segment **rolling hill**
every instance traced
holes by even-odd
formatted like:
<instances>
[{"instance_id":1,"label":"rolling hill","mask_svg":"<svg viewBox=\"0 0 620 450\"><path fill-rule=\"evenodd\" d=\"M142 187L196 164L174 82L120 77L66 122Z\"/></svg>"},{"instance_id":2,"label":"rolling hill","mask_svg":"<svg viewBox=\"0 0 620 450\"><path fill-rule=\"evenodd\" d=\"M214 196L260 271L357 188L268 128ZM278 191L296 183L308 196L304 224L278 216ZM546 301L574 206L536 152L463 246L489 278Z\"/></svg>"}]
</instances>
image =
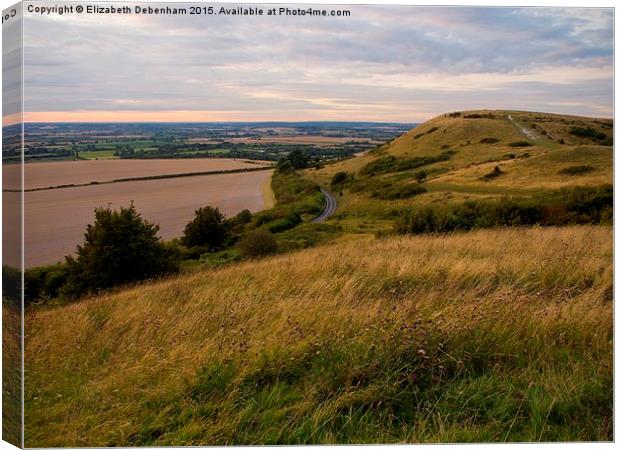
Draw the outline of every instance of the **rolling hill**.
<instances>
[{"instance_id":1,"label":"rolling hill","mask_svg":"<svg viewBox=\"0 0 620 450\"><path fill-rule=\"evenodd\" d=\"M529 196L540 191L575 186L598 186L612 183L613 155L613 120L530 112L482 110L448 113L434 118L386 144L363 155L307 172L308 177L328 188L335 173L345 172L356 181L330 187L341 194L339 212L344 224L359 232L358 222L349 220L353 217L370 219L374 227L381 227L381 220L391 217L395 208L419 204L438 202L460 202L464 200L506 196ZM426 191L423 195L391 199L381 198L380 191L388 185L401 187L419 183ZM425 172L424 180L420 184L416 175ZM499 170L499 176L492 176L496 166ZM379 166L379 170L368 170L374 164Z\"/></svg>"},{"instance_id":2,"label":"rolling hill","mask_svg":"<svg viewBox=\"0 0 620 450\"><path fill-rule=\"evenodd\" d=\"M330 237L307 239L323 245L117 289L70 304L37 306L26 310L26 447L257 444L316 444L436 442L613 440L613 235L609 225L509 227L446 234L388 235L398 210L420 206L458 204L471 199L528 198L563 187L602 186L612 183L611 120L510 111L471 111L441 115L371 152L319 168L282 175L309 189L299 173L334 192L339 210L323 224L305 222L276 236L301 240L314 233Z\"/></svg>"}]
</instances>

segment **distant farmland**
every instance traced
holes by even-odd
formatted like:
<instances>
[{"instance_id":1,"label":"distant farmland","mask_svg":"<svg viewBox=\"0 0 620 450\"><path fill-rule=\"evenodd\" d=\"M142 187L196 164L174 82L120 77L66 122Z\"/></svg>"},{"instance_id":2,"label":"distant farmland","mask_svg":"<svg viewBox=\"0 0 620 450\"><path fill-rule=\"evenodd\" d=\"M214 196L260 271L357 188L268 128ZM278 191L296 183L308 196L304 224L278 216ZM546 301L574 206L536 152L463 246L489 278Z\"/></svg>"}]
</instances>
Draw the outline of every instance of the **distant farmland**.
<instances>
[{"instance_id":1,"label":"distant farmland","mask_svg":"<svg viewBox=\"0 0 620 450\"><path fill-rule=\"evenodd\" d=\"M160 234L165 240L180 236L186 223L192 218L195 210L201 206L210 205L219 207L226 215L232 215L243 209L257 211L265 208L265 188L273 171L265 170L254 172L210 175L138 181L38 191L25 193L25 236L26 240L25 265L29 267L53 263L74 252L77 244L81 243L86 226L93 221L93 209L99 207L128 205L133 201L137 209L145 218L160 225ZM129 176L140 176L213 170L223 170L247 167L255 168L257 164L248 164L241 161L227 160L181 161L168 160L163 162L157 161L105 161L77 162L75 166L71 162L36 164L30 166L47 166L58 171L46 172L47 178L42 177L31 182L41 185L66 184L69 179L76 184L95 177L104 181L105 177L119 178ZM120 168L129 162L133 172L126 169L116 172L110 168ZM139 167L153 162L150 172ZM101 165L105 169L98 173L92 164ZM66 169L70 166L79 169L74 172ZM86 174L81 172L81 167L86 167ZM35 186L27 182L26 187ZM118 163L112 165L102 163Z\"/></svg>"},{"instance_id":2,"label":"distant farmland","mask_svg":"<svg viewBox=\"0 0 620 450\"><path fill-rule=\"evenodd\" d=\"M349 143L364 143L379 144L383 141L371 139L364 137L337 137L317 135L292 135L259 136L241 137L233 137L226 139L230 142L235 144L260 143L293 144L303 144L319 146L326 146ZM187 141L191 143L215 143L218 141L208 138L192 138Z\"/></svg>"}]
</instances>

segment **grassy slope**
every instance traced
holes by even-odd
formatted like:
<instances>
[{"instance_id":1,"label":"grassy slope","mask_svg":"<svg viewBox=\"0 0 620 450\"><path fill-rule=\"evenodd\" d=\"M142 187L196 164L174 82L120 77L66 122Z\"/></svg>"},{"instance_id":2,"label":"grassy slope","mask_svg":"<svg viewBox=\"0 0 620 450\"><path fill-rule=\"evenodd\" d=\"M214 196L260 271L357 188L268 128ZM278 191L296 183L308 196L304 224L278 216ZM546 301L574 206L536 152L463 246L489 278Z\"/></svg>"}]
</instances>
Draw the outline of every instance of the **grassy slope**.
<instances>
[{"instance_id":1,"label":"grassy slope","mask_svg":"<svg viewBox=\"0 0 620 450\"><path fill-rule=\"evenodd\" d=\"M611 137L613 128L611 120L549 114L508 111L471 111L462 113L460 117L439 116L419 126L376 151L316 170L307 171L307 176L327 187L332 176L339 170L357 174L364 165L382 156L391 155L398 157L437 156L448 149L456 151L450 160L403 172L381 175L374 177L396 183L416 183L412 175L422 169L430 173L424 186L429 192L411 199L389 201L373 199L363 194L352 194L345 189L339 200L339 212L345 226L351 217L371 218L370 228L382 228L386 226L381 220L387 218L394 209L421 203L455 201L505 195L529 195L542 189L556 189L564 186L599 185L612 182L613 146L600 145L591 139L574 136L569 132L572 127L590 127ZM576 176L558 174L561 169L578 165L588 165L594 168L592 172ZM480 180L498 165L505 174L490 181ZM493 113L494 118L465 118L464 115ZM527 141L534 145L527 147L510 147L510 142ZM480 143L485 138L499 139L498 143ZM351 224L355 231L360 231L358 219ZM536 139L529 137L521 128L535 135Z\"/></svg>"},{"instance_id":2,"label":"grassy slope","mask_svg":"<svg viewBox=\"0 0 620 450\"><path fill-rule=\"evenodd\" d=\"M132 288L64 307L30 311L26 319L26 446L74 446L253 443L301 443L586 440L612 439L612 231L610 227L571 227L567 228L488 230L440 237L426 236L392 238L361 243L358 239Z\"/></svg>"},{"instance_id":3,"label":"grassy slope","mask_svg":"<svg viewBox=\"0 0 620 450\"><path fill-rule=\"evenodd\" d=\"M22 402L21 393L21 317L20 310L11 301L3 300L2 309L2 359L3 363L2 380L2 439L20 448L22 435L21 430ZM8 290L7 285L7 278L3 278L5 294Z\"/></svg>"}]
</instances>

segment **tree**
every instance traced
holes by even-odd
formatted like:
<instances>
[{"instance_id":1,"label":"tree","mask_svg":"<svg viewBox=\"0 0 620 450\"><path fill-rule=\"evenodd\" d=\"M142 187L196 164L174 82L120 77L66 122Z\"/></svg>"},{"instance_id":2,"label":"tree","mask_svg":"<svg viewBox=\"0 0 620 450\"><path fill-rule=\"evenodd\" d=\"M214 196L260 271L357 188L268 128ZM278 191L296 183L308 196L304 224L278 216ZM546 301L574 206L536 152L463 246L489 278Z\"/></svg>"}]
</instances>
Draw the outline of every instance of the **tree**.
<instances>
[{"instance_id":1,"label":"tree","mask_svg":"<svg viewBox=\"0 0 620 450\"><path fill-rule=\"evenodd\" d=\"M216 208L209 206L196 209L194 219L186 225L182 239L183 244L189 247L208 247L210 251L216 249L221 246L227 237L228 229L225 222L225 216Z\"/></svg>"},{"instance_id":2,"label":"tree","mask_svg":"<svg viewBox=\"0 0 620 450\"><path fill-rule=\"evenodd\" d=\"M307 168L310 161L310 157L301 150L294 150L288 155L288 159L295 170Z\"/></svg>"},{"instance_id":3,"label":"tree","mask_svg":"<svg viewBox=\"0 0 620 450\"><path fill-rule=\"evenodd\" d=\"M155 277L176 270L176 263L158 236L159 226L144 220L133 205L126 207L121 207L119 211L108 208L95 208L95 223L87 226L84 243L77 246L76 256L66 256L67 272L67 280L62 289L62 294L73 299L88 292L94 292L121 284Z\"/></svg>"},{"instance_id":4,"label":"tree","mask_svg":"<svg viewBox=\"0 0 620 450\"><path fill-rule=\"evenodd\" d=\"M294 167L288 159L284 158L285 159L280 159L277 164L277 171L280 173L286 174L291 173L294 171Z\"/></svg>"},{"instance_id":5,"label":"tree","mask_svg":"<svg viewBox=\"0 0 620 450\"><path fill-rule=\"evenodd\" d=\"M243 257L260 257L275 253L278 249L277 242L273 235L267 231L260 228L249 233L239 242L238 247Z\"/></svg>"},{"instance_id":6,"label":"tree","mask_svg":"<svg viewBox=\"0 0 620 450\"><path fill-rule=\"evenodd\" d=\"M233 219L236 223L245 224L249 223L252 219L252 213L247 209L243 209L245 210L240 211Z\"/></svg>"}]
</instances>

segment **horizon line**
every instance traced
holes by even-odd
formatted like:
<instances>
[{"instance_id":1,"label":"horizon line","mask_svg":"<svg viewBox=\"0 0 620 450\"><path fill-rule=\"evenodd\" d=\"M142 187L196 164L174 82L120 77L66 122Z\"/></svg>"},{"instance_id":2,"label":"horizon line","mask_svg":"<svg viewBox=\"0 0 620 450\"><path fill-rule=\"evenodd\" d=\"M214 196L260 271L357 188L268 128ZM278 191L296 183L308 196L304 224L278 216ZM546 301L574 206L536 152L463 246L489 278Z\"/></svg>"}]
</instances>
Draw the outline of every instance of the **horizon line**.
<instances>
[{"instance_id":1,"label":"horizon line","mask_svg":"<svg viewBox=\"0 0 620 450\"><path fill-rule=\"evenodd\" d=\"M273 120L251 121L235 120L237 121L115 121L31 121L17 122L5 125L2 127L13 126L21 124L27 125L30 124L258 124L281 123L297 124L300 123L362 123L385 124L399 124L404 125L419 124L423 122L380 121L368 120L297 120L293 121L289 120Z\"/></svg>"}]
</instances>

